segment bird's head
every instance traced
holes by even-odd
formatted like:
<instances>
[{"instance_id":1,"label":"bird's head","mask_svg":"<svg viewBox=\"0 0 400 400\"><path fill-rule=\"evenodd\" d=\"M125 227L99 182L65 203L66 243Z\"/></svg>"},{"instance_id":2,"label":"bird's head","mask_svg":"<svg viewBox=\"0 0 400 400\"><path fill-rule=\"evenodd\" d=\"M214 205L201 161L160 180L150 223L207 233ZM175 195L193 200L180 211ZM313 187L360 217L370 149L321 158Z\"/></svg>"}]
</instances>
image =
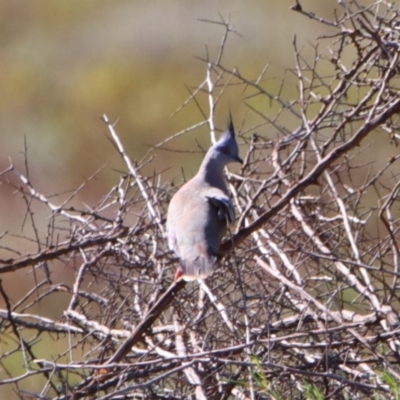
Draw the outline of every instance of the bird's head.
<instances>
[{"instance_id":1,"label":"bird's head","mask_svg":"<svg viewBox=\"0 0 400 400\"><path fill-rule=\"evenodd\" d=\"M218 160L225 165L234 162L243 163L243 160L239 156L239 152L238 145L236 140L234 128L233 123L231 118L230 118L227 129L222 135L218 142L213 146L214 158Z\"/></svg>"}]
</instances>

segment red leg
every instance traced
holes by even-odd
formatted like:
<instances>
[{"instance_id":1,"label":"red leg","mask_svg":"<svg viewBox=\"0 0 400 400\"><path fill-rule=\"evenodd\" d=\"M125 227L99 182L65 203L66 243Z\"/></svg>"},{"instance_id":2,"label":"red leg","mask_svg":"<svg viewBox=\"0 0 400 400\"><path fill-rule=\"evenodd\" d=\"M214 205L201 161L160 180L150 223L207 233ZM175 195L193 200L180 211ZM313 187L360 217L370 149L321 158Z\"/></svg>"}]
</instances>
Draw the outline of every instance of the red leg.
<instances>
[{"instance_id":1,"label":"red leg","mask_svg":"<svg viewBox=\"0 0 400 400\"><path fill-rule=\"evenodd\" d=\"M179 266L177 270L176 271L174 278L174 281L178 281L183 275L183 272L180 266Z\"/></svg>"}]
</instances>

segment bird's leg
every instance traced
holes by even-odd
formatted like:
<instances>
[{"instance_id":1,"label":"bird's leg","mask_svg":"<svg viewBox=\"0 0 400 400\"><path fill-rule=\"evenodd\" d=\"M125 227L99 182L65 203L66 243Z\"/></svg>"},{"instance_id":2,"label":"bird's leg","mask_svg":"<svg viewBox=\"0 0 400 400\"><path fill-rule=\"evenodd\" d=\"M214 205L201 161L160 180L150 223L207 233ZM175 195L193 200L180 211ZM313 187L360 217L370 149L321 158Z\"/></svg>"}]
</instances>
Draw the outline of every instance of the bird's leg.
<instances>
[{"instance_id":1,"label":"bird's leg","mask_svg":"<svg viewBox=\"0 0 400 400\"><path fill-rule=\"evenodd\" d=\"M178 281L183 276L183 272L181 267L179 266L176 271L174 278L174 282Z\"/></svg>"}]
</instances>

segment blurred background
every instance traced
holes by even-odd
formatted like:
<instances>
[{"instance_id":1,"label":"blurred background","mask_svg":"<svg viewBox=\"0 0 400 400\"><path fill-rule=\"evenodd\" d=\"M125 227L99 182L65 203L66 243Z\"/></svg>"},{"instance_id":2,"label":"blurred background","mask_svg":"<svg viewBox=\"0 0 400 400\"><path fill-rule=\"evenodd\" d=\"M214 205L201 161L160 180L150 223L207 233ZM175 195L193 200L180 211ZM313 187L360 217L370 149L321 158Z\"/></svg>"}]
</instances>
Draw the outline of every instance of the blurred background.
<instances>
[{"instance_id":1,"label":"blurred background","mask_svg":"<svg viewBox=\"0 0 400 400\"><path fill-rule=\"evenodd\" d=\"M11 161L18 170L28 176L34 187L58 205L89 177L101 170L70 204L81 209L86 205L93 206L118 182L121 171L126 171L125 165L107 137L108 131L101 117L105 113L111 121L117 121L116 129L128 154L135 160L140 160L155 144L205 119L193 100L178 112L191 93L206 78L206 55L215 60L225 31L224 26L204 21L228 20L237 33L229 36L224 53L223 64L230 69L237 67L244 76L254 80L268 63L263 87L277 94L282 80L294 66L293 41L295 34L300 47L310 50L308 42L325 33L323 26L305 18L290 9L295 1L218 1L186 2L126 1L110 2L95 0L61 0L56 2L17 0L10 2L0 0L0 172L6 170ZM175 178L178 185L183 181L182 168L187 180L196 172L203 155L198 143L205 149L211 144L208 127L204 125L164 145L167 150L158 149L152 152L153 158L143 173L165 172L165 179ZM1 244L20 249L21 253L38 251L36 244L25 240L16 244L12 234L33 237L34 233L26 221L26 203L12 187L2 184L0 192L0 234L7 232ZM248 94L240 88L226 91L215 113L216 127L225 128L229 107L232 111L235 125L250 130L262 121L241 102ZM304 6L330 18L337 4L333 0L330 7L324 2L303 1ZM276 112L265 99L252 98L252 105L271 117ZM36 218L39 233L46 234L48 210L43 207L43 218ZM197 96L207 116L209 112L207 96ZM297 97L297 88L293 84L287 97ZM273 134L262 127L258 134ZM11 257L0 249L0 258ZM27 155L28 172L25 163L25 151ZM36 211L36 217L41 215L41 208Z\"/></svg>"},{"instance_id":2,"label":"blurred background","mask_svg":"<svg viewBox=\"0 0 400 400\"><path fill-rule=\"evenodd\" d=\"M19 170L24 171L24 139L27 143L30 174L33 184L47 195L75 188L100 167L107 166L85 194L85 202L96 201L119 177L112 169L124 167L119 156L105 136L107 130L100 118L105 112L112 121L118 121L117 130L130 156L139 160L154 144L204 119L193 102L171 117L190 95L188 89L194 89L205 79L206 65L201 59L206 57L206 45L211 57L215 57L224 32L223 26L207 23L200 20L220 21L227 18L238 33L229 37L224 60L228 68L238 67L248 78L256 78L266 63L270 65L266 75L272 88L277 88L294 61L292 42L295 34L302 45L324 33L320 25L305 19L289 8L295 1L212 1L192 2L170 1L166 2L120 1L116 2L60 0L56 2L16 0L11 2L2 1L0 20L0 141L0 172L9 165L9 156ZM153 165L155 170L171 167L178 173L181 166L187 167L189 176L194 173L202 155L191 157L158 150ZM0 191L0 232L10 229L17 221L20 203L5 189ZM168 144L168 148L196 150L195 138L208 147L209 135L205 126ZM223 99L233 111L236 125L250 112L240 104L241 98ZM227 107L216 111L216 125L223 129L227 119ZM318 2L311 7L316 12L332 16L332 8ZM293 97L298 92L294 86ZM337 7L334 0L331 7Z\"/></svg>"},{"instance_id":3,"label":"blurred background","mask_svg":"<svg viewBox=\"0 0 400 400\"><path fill-rule=\"evenodd\" d=\"M293 40L296 34L298 46L310 52L310 42L329 32L322 26L289 9L296 1L254 0L232 1L204 0L200 2L167 1L142 1L60 0L56 1L0 0L0 172L8 167L11 159L16 168L27 175L24 154L26 150L31 184L59 205L61 192L75 189L101 167L105 167L75 200L76 206L93 205L118 182L120 171L126 169L114 147L107 138L107 128L100 118L104 113L113 121L118 121L116 128L128 154L139 161L154 144L205 119L194 102L175 113L206 76L206 49L214 59L224 33L224 26L203 22L228 19L238 34L229 36L223 63L228 68L237 67L247 78L256 78L268 63L264 86L272 92L278 92L281 81L294 65ZM147 170L149 174L168 169L165 180L175 177L179 185L182 167L187 179L195 173L202 156L196 143L200 142L205 148L210 144L208 128L204 126L167 143L168 149L178 149L179 153L157 149ZM1 243L24 253L37 250L36 244L16 237L33 235L25 221L26 205L20 195L7 185L0 185L0 234L7 232ZM216 113L216 126L223 129L226 123L228 107L232 110L235 124L251 131L261 120L242 103L241 91L227 93ZM18 298L31 287L31 270L5 277L8 284L8 293ZM332 0L318 2L309 0L301 2L304 8L331 19L338 2ZM64 306L62 302L50 305L44 314L57 319ZM268 116L274 113L264 100L265 105L259 105ZM294 84L289 97L296 98L298 93ZM43 215L43 233L46 229L46 211ZM2 250L0 258L11 257ZM260 127L259 134L271 135ZM39 209L35 219L40 222L41 214ZM204 112L209 112L204 98ZM196 150L195 155L182 152Z\"/></svg>"}]
</instances>

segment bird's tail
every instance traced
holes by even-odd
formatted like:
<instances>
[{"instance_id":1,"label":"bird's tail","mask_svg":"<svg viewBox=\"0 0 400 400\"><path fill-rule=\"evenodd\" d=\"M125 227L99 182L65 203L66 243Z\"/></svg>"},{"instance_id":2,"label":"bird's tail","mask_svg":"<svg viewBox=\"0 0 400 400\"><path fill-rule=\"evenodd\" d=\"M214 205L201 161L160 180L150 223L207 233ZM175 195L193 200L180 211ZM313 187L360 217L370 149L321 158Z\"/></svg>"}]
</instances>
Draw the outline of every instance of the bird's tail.
<instances>
[{"instance_id":1,"label":"bird's tail","mask_svg":"<svg viewBox=\"0 0 400 400\"><path fill-rule=\"evenodd\" d=\"M216 260L216 256L206 257L202 256L198 256L195 260L181 260L182 278L186 281L191 281L199 279L204 279L211 275L213 271Z\"/></svg>"}]
</instances>

